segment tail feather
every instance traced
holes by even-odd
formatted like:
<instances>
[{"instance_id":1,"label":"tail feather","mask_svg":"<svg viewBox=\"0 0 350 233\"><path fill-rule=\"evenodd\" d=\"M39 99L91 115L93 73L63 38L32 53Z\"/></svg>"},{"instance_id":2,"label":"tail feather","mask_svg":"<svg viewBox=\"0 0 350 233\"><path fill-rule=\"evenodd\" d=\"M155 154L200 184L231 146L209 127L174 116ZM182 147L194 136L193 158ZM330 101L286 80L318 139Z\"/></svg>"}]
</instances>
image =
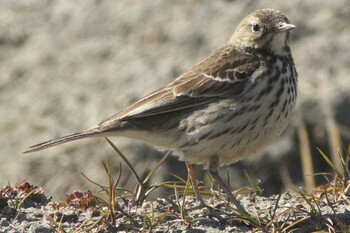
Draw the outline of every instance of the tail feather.
<instances>
[{"instance_id":1,"label":"tail feather","mask_svg":"<svg viewBox=\"0 0 350 233\"><path fill-rule=\"evenodd\" d=\"M61 144L85 138L89 138L97 135L102 133L99 131L86 131L88 132L76 133L72 134L59 138L46 141L29 147L30 148L22 153L29 153L38 151L51 147Z\"/></svg>"}]
</instances>

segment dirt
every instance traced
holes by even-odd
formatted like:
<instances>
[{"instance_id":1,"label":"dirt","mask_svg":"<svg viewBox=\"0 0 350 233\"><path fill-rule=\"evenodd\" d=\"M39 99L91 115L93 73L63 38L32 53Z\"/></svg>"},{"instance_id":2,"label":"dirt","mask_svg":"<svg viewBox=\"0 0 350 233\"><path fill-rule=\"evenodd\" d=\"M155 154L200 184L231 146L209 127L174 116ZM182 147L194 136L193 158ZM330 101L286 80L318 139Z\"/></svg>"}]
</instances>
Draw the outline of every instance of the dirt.
<instances>
[{"instance_id":1,"label":"dirt","mask_svg":"<svg viewBox=\"0 0 350 233\"><path fill-rule=\"evenodd\" d=\"M42 188L25 182L14 187L8 186L1 189L0 196L0 232L40 232L45 233L60 232L203 232L312 232L317 231L346 232L350 222L350 208L349 195L342 196L329 192L325 195L321 195L292 192L268 197L262 197L253 193L246 195L238 195L239 200L250 216L239 214L234 207L227 204L226 199L216 193L205 201L208 207L196 208L200 204L194 197L186 196L184 203L182 198L177 199L172 196L164 198L159 198L137 205L130 199L117 199L114 217L110 215L110 208L103 202L99 202L91 191L75 191L68 195L65 201L58 202L52 201L50 197L46 196Z\"/></svg>"}]
</instances>

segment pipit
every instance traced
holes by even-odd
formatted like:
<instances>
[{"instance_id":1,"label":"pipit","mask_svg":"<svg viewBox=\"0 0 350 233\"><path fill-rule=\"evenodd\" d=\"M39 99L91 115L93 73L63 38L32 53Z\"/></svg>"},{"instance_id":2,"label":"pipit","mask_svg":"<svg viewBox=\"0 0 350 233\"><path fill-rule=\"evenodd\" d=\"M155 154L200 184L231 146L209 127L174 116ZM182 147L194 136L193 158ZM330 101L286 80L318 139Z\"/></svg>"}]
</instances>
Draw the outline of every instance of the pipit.
<instances>
[{"instance_id":1,"label":"pipit","mask_svg":"<svg viewBox=\"0 0 350 233\"><path fill-rule=\"evenodd\" d=\"M200 196L191 164L201 164L205 166L213 177L240 211L246 212L218 175L218 167L225 165L232 164L253 154L275 140L285 128L295 104L297 95L297 73L291 53L289 44L290 30L295 28L282 12L272 9L262 9L254 12L245 17L238 26L228 43L208 57L192 67L173 81L153 92L127 108L87 130L44 142L30 147L25 153L33 152L64 143L84 138L116 136L122 136L138 139L148 143L174 151L178 157L186 163L198 198Z\"/></svg>"}]
</instances>

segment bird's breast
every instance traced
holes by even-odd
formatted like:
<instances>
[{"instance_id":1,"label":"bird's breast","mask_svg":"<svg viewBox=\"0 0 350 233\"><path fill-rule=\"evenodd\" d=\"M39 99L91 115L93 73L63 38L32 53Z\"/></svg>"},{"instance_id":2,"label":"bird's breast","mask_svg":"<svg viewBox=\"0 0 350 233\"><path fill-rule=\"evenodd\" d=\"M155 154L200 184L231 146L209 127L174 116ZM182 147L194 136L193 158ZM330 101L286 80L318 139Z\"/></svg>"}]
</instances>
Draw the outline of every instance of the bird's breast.
<instances>
[{"instance_id":1,"label":"bird's breast","mask_svg":"<svg viewBox=\"0 0 350 233\"><path fill-rule=\"evenodd\" d=\"M186 133L179 141L180 143L179 147L184 151L184 159L196 163L207 163L212 155L218 155L220 160L221 165L233 163L257 152L276 139L282 132L286 128L291 112L295 105L296 95L296 73L292 61L287 57L275 57L273 63L260 70L253 75L252 80L246 87L245 91L237 98L229 98L218 101L188 116L182 123Z\"/></svg>"}]
</instances>

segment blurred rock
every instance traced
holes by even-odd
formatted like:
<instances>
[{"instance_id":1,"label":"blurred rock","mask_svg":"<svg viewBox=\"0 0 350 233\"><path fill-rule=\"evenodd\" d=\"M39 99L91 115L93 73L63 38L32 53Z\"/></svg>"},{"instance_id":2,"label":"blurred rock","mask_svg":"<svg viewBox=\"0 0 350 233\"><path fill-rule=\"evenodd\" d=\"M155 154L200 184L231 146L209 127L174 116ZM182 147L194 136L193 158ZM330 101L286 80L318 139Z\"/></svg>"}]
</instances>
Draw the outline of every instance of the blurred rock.
<instances>
[{"instance_id":1,"label":"blurred rock","mask_svg":"<svg viewBox=\"0 0 350 233\"><path fill-rule=\"evenodd\" d=\"M92 139L53 148L35 154L23 155L22 151L32 144L87 128L110 116L155 89L168 82L224 44L230 37L238 23L244 16L256 9L272 6L286 13L297 28L292 34L291 40L292 48L299 75L299 101L295 119L303 119L307 125L316 164L321 160L316 150L316 145L329 154L325 119L330 116L341 123L340 130L345 146L349 141L349 126L350 85L348 76L350 69L350 33L348 29L350 10L347 0L278 1L192 1L148 0L144 1L50 0L24 0L20 1L2 0L0 4L0 127L0 184L13 183L26 177L45 187L49 194L62 197L64 193L77 188L92 187L75 170L80 170L97 182L107 183L101 161L107 158L113 168L117 168L117 160L112 149L103 139ZM283 187L280 177L280 166L287 166L294 182L301 183L298 141L295 130L299 123L295 120L277 143L271 146L263 156L233 165L233 186L238 187L247 183L241 174L244 167L253 178L262 180L264 188L270 193L279 192ZM163 154L134 140L113 138L114 142L130 159L140 172L156 163ZM186 174L182 163L175 167L173 158L170 165L161 166L165 179L169 172ZM322 169L322 163L316 169Z\"/></svg>"}]
</instances>

